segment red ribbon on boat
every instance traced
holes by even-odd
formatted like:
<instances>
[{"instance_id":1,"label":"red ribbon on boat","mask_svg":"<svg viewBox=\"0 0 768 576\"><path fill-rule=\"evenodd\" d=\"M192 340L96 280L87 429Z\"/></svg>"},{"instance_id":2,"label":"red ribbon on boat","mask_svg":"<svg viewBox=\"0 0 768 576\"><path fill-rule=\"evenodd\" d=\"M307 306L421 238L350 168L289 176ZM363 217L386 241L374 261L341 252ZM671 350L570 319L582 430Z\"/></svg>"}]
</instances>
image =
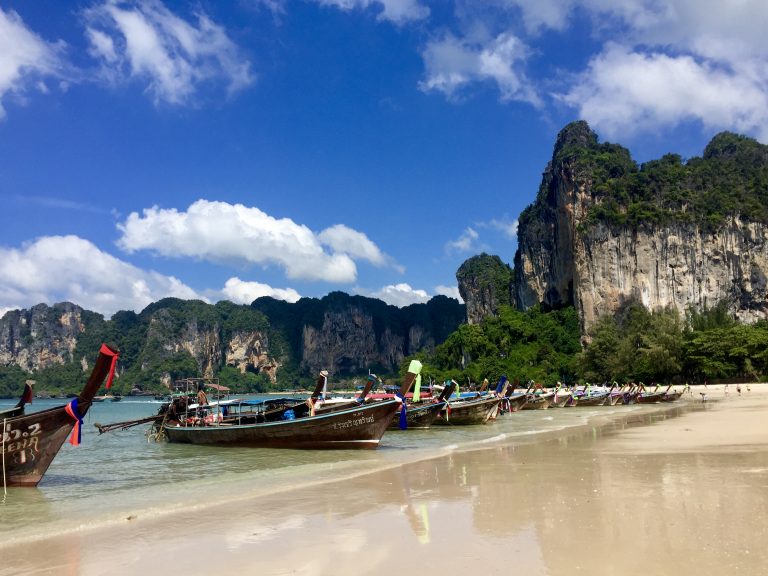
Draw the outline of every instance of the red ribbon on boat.
<instances>
[{"instance_id":1,"label":"red ribbon on boat","mask_svg":"<svg viewBox=\"0 0 768 576\"><path fill-rule=\"evenodd\" d=\"M100 353L107 355L112 357L109 374L107 379L106 388L107 390L111 387L114 376L119 353L112 351L106 344L102 344L100 351Z\"/></svg>"},{"instance_id":2,"label":"red ribbon on boat","mask_svg":"<svg viewBox=\"0 0 768 576\"><path fill-rule=\"evenodd\" d=\"M74 419L75 423L69 441L74 446L79 446L81 439L81 429L83 424L83 420L79 413L78 402L77 398L75 398L65 406L66 413Z\"/></svg>"}]
</instances>

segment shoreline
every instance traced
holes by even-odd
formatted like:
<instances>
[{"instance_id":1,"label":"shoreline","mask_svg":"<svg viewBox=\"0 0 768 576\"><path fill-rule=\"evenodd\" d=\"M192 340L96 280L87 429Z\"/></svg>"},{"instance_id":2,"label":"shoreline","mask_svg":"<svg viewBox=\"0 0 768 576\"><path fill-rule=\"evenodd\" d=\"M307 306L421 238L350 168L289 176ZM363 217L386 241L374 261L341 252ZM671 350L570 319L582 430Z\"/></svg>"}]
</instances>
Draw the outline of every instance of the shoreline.
<instances>
[{"instance_id":1,"label":"shoreline","mask_svg":"<svg viewBox=\"0 0 768 576\"><path fill-rule=\"evenodd\" d=\"M256 567L264 574L358 574L386 574L397 568L398 557L406 562L405 573L423 573L422 559L448 575L471 569L500 574L509 572L502 547L518 550L524 573L558 574L585 573L638 573L620 555L660 537L643 529L652 524L660 532L670 520L679 525L682 540L729 512L715 501L696 513L696 505L681 516L677 505L689 498L724 499L722 487L741 481L749 490L726 491L738 501L729 506L746 514L745 499L759 520L768 495L768 424L768 386L752 385L750 393L724 395L723 389L709 385L709 393L717 402L658 405L660 409L642 414L590 419L581 427L486 443L387 468L243 499L151 517L135 517L97 531L85 530L1 548L8 561L0 574L153 574L168 573L207 574ZM589 525L608 541L623 523L636 523L643 521L622 539L604 544L609 550L582 558L581 563L561 565L548 547L553 537L573 558L583 537L591 542L595 534L572 535ZM758 543L765 540L765 529L742 521L732 541L750 551L743 563L768 560ZM696 571L678 567L672 549L661 555L663 571L684 574L735 573L734 566L705 556L718 573L695 561ZM668 517L662 502L621 497L623 492L651 496L655 488L671 497ZM611 557L611 570L603 569L589 559ZM742 461L741 476L734 476L733 461ZM715 463L709 468L695 464L702 458ZM668 476L683 475L670 486ZM200 558L216 558L214 566ZM647 477L656 471L656 482ZM42 547L45 555L33 552Z\"/></svg>"}]
</instances>

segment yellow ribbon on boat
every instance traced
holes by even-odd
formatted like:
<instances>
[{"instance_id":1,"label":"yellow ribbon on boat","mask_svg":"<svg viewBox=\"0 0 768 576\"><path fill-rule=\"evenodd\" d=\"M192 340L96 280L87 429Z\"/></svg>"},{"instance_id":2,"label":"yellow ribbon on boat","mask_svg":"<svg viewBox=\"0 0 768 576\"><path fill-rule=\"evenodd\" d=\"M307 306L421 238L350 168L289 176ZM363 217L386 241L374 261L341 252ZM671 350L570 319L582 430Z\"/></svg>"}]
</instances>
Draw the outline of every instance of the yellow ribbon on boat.
<instances>
[{"instance_id":1,"label":"yellow ribbon on boat","mask_svg":"<svg viewBox=\"0 0 768 576\"><path fill-rule=\"evenodd\" d=\"M418 402L420 399L420 388L422 380L421 373L417 374L414 386L414 390L412 400L414 402Z\"/></svg>"}]
</instances>

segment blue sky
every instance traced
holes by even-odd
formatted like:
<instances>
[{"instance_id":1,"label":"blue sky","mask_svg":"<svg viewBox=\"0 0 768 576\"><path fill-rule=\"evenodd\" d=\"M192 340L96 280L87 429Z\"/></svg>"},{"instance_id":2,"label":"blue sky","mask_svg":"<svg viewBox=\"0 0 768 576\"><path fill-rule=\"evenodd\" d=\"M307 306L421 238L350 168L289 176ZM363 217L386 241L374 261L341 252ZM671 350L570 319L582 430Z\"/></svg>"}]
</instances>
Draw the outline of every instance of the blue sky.
<instances>
[{"instance_id":1,"label":"blue sky","mask_svg":"<svg viewBox=\"0 0 768 576\"><path fill-rule=\"evenodd\" d=\"M108 316L119 310L138 310L165 296L246 303L266 294L291 301L336 290L376 297L401 306L442 294L458 297L454 272L466 258L484 251L513 262L517 216L534 198L558 131L571 120L586 119L603 140L621 143L641 162L673 151L687 158L698 155L714 134L727 129L768 141L768 3L763 1L665 0L359 0L119 1L0 0L0 311L68 300Z\"/></svg>"}]
</instances>

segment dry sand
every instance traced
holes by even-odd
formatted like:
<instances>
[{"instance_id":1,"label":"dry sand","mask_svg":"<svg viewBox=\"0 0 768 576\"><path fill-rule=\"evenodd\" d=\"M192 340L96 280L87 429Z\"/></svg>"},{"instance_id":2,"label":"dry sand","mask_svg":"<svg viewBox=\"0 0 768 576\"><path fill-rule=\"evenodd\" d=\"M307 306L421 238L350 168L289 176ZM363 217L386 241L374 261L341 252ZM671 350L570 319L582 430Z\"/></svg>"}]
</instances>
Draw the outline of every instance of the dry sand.
<instances>
[{"instance_id":1,"label":"dry sand","mask_svg":"<svg viewBox=\"0 0 768 576\"><path fill-rule=\"evenodd\" d=\"M530 444L500 446L446 456L303 491L154 520L137 518L109 531L57 538L0 552L0 574L111 575L202 574L277 575L468 575L473 574L675 576L768 575L768 385L753 385L739 397L731 385L727 398L722 387L708 387L708 397L717 401L643 417L625 418Z\"/></svg>"}]
</instances>

